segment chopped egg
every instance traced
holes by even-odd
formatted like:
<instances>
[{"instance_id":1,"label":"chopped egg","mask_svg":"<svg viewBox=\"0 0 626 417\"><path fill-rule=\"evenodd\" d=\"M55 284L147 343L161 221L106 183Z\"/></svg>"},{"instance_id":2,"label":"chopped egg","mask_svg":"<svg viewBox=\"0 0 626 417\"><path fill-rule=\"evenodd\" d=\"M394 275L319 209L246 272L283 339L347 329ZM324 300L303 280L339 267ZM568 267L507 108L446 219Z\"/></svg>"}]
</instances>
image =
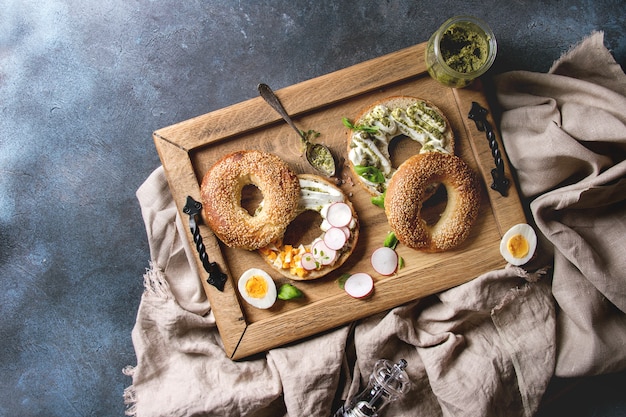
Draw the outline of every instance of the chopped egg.
<instances>
[{"instance_id":1,"label":"chopped egg","mask_svg":"<svg viewBox=\"0 0 626 417\"><path fill-rule=\"evenodd\" d=\"M239 279L238 284L238 289L244 300L253 306L260 309L267 309L273 306L277 297L277 292L275 284L270 275L261 269L251 268L244 272Z\"/></svg>"},{"instance_id":2,"label":"chopped egg","mask_svg":"<svg viewBox=\"0 0 626 417\"><path fill-rule=\"evenodd\" d=\"M533 228L529 224L522 223L514 226L506 232L501 241L500 246L500 251L505 260L512 265L518 266L526 264L533 256L535 252L537 243L537 237Z\"/></svg>"}]
</instances>

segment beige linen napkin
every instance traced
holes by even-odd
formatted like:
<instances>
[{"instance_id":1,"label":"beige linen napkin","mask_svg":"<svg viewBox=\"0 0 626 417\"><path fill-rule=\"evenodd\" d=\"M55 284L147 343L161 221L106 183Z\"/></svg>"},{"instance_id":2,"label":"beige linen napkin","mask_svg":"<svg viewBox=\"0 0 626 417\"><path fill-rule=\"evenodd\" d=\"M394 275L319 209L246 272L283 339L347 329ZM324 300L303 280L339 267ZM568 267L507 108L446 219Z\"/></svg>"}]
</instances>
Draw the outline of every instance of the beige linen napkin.
<instances>
[{"instance_id":1,"label":"beige linen napkin","mask_svg":"<svg viewBox=\"0 0 626 417\"><path fill-rule=\"evenodd\" d=\"M436 415L532 416L551 376L554 363L554 321L553 306L547 282L535 282L541 274L530 275L520 268L511 268L486 274L466 284L440 294L329 332L246 360L235 362L226 357L212 316L198 280L187 242L183 238L182 224L168 189L163 169L159 167L137 191L149 239L152 262L144 277L145 287L132 336L137 356L137 365L124 371L133 378L133 385L126 390L127 414L141 416L292 416L300 415L329 416L345 393L354 394L365 384L375 362L382 357L396 361L404 357L409 363L407 371L413 383L405 399L390 406L389 413L397 416Z\"/></svg>"},{"instance_id":2,"label":"beige linen napkin","mask_svg":"<svg viewBox=\"0 0 626 417\"><path fill-rule=\"evenodd\" d=\"M318 336L235 363L225 356L209 306L204 297L191 259L195 256L181 236L182 225L169 193L163 171L161 167L151 175L137 192L151 248L151 266L145 275L146 290L142 298L132 335L137 357L137 366L125 368L133 383L125 392L129 416L328 416L342 399L362 390L376 360L384 358L396 361L404 357L412 386L403 399L391 404L385 415L404 416L533 416L554 370L557 351L555 303L551 293L551 281L544 267L533 273L514 267L487 273L463 285ZM511 159L516 162L525 195L538 194L550 195L563 180L561 173L542 164L538 166L546 172L538 174L532 160L544 156L526 152L533 147L512 145ZM564 246L578 252L567 239L569 231L550 226L568 216L553 216L560 205L537 205L538 196L533 202L538 223L560 255ZM601 182L584 190L608 201L616 201L624 195L616 189L603 196L602 190L620 182ZM594 280L623 291L623 285L610 283L613 271L596 262ZM564 260L555 263L555 275L575 276L564 256ZM585 312L597 319L618 308L606 301L597 301L604 311ZM604 216L586 211L587 225L603 224ZM543 133L545 127L527 122L528 131L524 137ZM559 158L561 146L554 148L553 158L568 167L570 157ZM588 48L584 42L575 52L586 58ZM580 286L569 297L575 298L589 288ZM564 332L558 340L563 347L570 333ZM590 364L599 359L592 350L588 355ZM510 82L510 97L520 93ZM549 184L544 178L560 178L558 184ZM567 200L559 203L565 207L578 204ZM623 236L612 245L624 247ZM572 58L568 65L574 69L580 68ZM541 123L544 119L535 114L531 119ZM615 363L625 352L615 352ZM604 161L605 173L612 163ZM586 180L580 176L570 184ZM601 261L604 253L595 252ZM536 181L546 185L537 188Z\"/></svg>"},{"instance_id":3,"label":"beige linen napkin","mask_svg":"<svg viewBox=\"0 0 626 417\"><path fill-rule=\"evenodd\" d=\"M254 358L246 361L234 362L225 355L218 332L193 261L194 254L185 238L182 222L168 187L163 168L159 166L137 191L147 232L152 262L144 277L145 292L142 297L132 338L137 357L137 366L126 368L124 372L133 377L133 385L126 390L127 415L146 416L278 416L310 411L310 416L326 407L328 415L342 364L347 327L325 334L313 343L304 341L287 348L275 349L265 358Z\"/></svg>"},{"instance_id":4,"label":"beige linen napkin","mask_svg":"<svg viewBox=\"0 0 626 417\"><path fill-rule=\"evenodd\" d=\"M603 44L603 33L598 31L556 62L547 74L512 72L496 77L496 89L503 111L501 123L502 137L509 157L518 174L522 192L531 202L530 206L538 227L554 245L554 274L552 290L559 307L557 333L558 353L556 374L565 377L604 373L626 369L626 83L626 76Z\"/></svg>"}]
</instances>

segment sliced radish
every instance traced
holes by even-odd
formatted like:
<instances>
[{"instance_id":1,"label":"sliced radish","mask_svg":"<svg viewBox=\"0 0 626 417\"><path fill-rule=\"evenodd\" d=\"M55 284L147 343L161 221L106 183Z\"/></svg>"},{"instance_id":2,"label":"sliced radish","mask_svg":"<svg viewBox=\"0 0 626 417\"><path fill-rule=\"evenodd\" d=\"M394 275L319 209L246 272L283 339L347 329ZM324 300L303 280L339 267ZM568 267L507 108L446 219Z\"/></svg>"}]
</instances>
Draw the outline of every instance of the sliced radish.
<instances>
[{"instance_id":1,"label":"sliced radish","mask_svg":"<svg viewBox=\"0 0 626 417\"><path fill-rule=\"evenodd\" d=\"M373 252L371 256L371 263L374 269L379 273L383 275L390 275L394 273L397 269L398 265L398 256L396 252L392 249L388 247L380 247Z\"/></svg>"},{"instance_id":2,"label":"sliced radish","mask_svg":"<svg viewBox=\"0 0 626 417\"><path fill-rule=\"evenodd\" d=\"M345 226L340 229L345 233L346 239L349 239L351 235L351 231L349 227Z\"/></svg>"},{"instance_id":3,"label":"sliced radish","mask_svg":"<svg viewBox=\"0 0 626 417\"><path fill-rule=\"evenodd\" d=\"M345 291L351 296L355 298L362 298L366 297L372 293L374 287L374 283L372 278L369 274L365 273L355 273L348 278L345 282L344 287Z\"/></svg>"},{"instance_id":4,"label":"sliced radish","mask_svg":"<svg viewBox=\"0 0 626 417\"><path fill-rule=\"evenodd\" d=\"M327 246L329 248L334 250L338 250L342 248L345 244L347 240L345 233L341 228L333 227L329 228L324 235L324 242Z\"/></svg>"},{"instance_id":5,"label":"sliced radish","mask_svg":"<svg viewBox=\"0 0 626 417\"><path fill-rule=\"evenodd\" d=\"M349 225L352 219L352 211L349 205L343 202L337 202L330 205L327 211L326 217L328 221L332 226L339 227L343 227Z\"/></svg>"},{"instance_id":6,"label":"sliced radish","mask_svg":"<svg viewBox=\"0 0 626 417\"><path fill-rule=\"evenodd\" d=\"M336 255L336 250L329 248L322 239L316 241L312 246L311 251L315 259L323 265L329 265L333 263L335 259Z\"/></svg>"},{"instance_id":7,"label":"sliced radish","mask_svg":"<svg viewBox=\"0 0 626 417\"><path fill-rule=\"evenodd\" d=\"M306 252L302 254L300 262L303 269L309 271L317 269L318 263L318 262L315 258L311 252Z\"/></svg>"}]
</instances>

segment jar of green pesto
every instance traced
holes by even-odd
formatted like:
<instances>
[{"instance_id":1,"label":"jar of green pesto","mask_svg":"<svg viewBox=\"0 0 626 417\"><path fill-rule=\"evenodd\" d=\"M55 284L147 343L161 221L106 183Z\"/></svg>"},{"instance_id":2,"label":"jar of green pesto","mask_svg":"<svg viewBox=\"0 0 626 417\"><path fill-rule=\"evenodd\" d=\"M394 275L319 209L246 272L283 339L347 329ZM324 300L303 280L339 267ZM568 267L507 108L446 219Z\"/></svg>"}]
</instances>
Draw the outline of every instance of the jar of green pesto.
<instances>
[{"instance_id":1,"label":"jar of green pesto","mask_svg":"<svg viewBox=\"0 0 626 417\"><path fill-rule=\"evenodd\" d=\"M442 84L454 88L462 88L471 84L473 80L484 74L492 65L496 57L497 45L494 34L490 27L480 19L470 16L457 16L446 20L430 38L426 47L425 58L428 71L431 76Z\"/></svg>"}]
</instances>

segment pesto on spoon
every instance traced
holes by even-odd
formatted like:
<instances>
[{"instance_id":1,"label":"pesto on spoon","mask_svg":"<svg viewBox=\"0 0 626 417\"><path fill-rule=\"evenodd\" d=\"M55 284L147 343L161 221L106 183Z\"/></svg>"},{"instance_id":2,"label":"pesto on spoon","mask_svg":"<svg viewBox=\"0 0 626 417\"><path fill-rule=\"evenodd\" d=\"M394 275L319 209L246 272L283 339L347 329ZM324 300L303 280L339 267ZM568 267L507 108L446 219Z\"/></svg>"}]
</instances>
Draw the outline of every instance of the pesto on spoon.
<instances>
[{"instance_id":1,"label":"pesto on spoon","mask_svg":"<svg viewBox=\"0 0 626 417\"><path fill-rule=\"evenodd\" d=\"M279 113L286 122L290 126L297 132L305 147L305 157L311 166L328 177L332 177L336 171L334 158L329 148L324 145L310 142L308 135L301 131L297 127L289 116L277 97L268 85L262 83L258 85L258 92L270 106Z\"/></svg>"}]
</instances>

